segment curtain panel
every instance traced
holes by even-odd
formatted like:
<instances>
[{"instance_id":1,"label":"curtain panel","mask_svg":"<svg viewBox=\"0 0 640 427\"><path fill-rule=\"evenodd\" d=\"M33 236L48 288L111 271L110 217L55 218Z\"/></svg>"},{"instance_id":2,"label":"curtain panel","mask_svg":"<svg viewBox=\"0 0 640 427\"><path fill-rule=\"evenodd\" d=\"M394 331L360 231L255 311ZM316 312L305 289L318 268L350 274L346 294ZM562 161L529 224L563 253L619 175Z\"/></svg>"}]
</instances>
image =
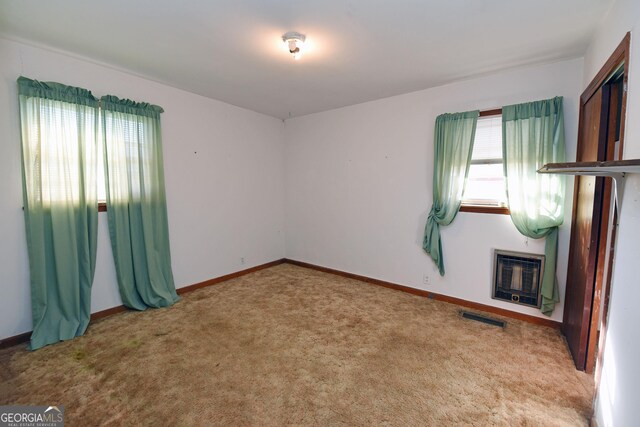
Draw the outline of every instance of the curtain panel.
<instances>
[{"instance_id":1,"label":"curtain panel","mask_svg":"<svg viewBox=\"0 0 640 427\"><path fill-rule=\"evenodd\" d=\"M119 99L113 96L101 97L102 109L102 122L105 154L104 158L107 192L107 212L111 244L114 257L120 294L125 306L142 311L148 307L164 307L172 305L179 299L176 292L171 266L161 138L160 115L163 111L159 106Z\"/></svg>"},{"instance_id":2,"label":"curtain panel","mask_svg":"<svg viewBox=\"0 0 640 427\"><path fill-rule=\"evenodd\" d=\"M433 202L424 231L423 248L431 257L438 267L440 275L444 276L445 271L440 232L440 226L449 225L454 219L459 211L469 169L479 111L473 111L464 113L444 114L437 117L435 126L434 145Z\"/></svg>"},{"instance_id":3,"label":"curtain panel","mask_svg":"<svg viewBox=\"0 0 640 427\"><path fill-rule=\"evenodd\" d=\"M50 82L43 83L20 76L18 84L21 130L23 202L29 261L33 328L30 344L32 350L63 340L71 339L84 333L90 320L91 288L95 271L98 208L96 179L98 118L98 100L87 90Z\"/></svg>"},{"instance_id":4,"label":"curtain panel","mask_svg":"<svg viewBox=\"0 0 640 427\"><path fill-rule=\"evenodd\" d=\"M541 312L550 316L559 298L556 271L558 236L558 226L563 223L564 215L565 183L563 175L549 174L540 174L536 172L546 163L561 163L565 161L565 138L562 96L551 99L503 107L503 143L504 169L509 207L512 220L516 227L523 235L537 239L546 237L545 248L545 268L541 286L542 301Z\"/></svg>"}]
</instances>

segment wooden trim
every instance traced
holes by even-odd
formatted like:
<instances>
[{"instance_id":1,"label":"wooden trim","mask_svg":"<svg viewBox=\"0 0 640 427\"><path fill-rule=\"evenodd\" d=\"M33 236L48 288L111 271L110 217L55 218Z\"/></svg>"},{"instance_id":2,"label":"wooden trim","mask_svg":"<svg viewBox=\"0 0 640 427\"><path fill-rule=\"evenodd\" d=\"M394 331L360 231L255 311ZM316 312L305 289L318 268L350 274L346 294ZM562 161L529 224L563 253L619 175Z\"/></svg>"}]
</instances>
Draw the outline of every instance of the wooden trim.
<instances>
[{"instance_id":1,"label":"wooden trim","mask_svg":"<svg viewBox=\"0 0 640 427\"><path fill-rule=\"evenodd\" d=\"M590 335L588 340L586 366L585 371L590 374L594 373L598 356L597 352L598 344L603 344L598 333L603 329L599 328L602 315L601 310L601 301L609 287L606 283L607 277L605 277L607 254L611 249L607 244L609 236L609 229L610 225L612 229L611 237L614 241L615 223L611 223L610 215L613 209L615 219L615 202L612 209L613 184L611 179L604 181L604 190L601 217L601 222L596 269L596 279L593 300L590 327ZM609 110L607 128L605 159L613 159L615 164L615 150L617 115L617 107L622 95L622 88L611 85L609 99ZM614 253L610 252L610 259ZM636 163L640 165L640 160ZM599 332L594 336L594 332ZM621 193L618 197L622 197Z\"/></svg>"},{"instance_id":2,"label":"wooden trim","mask_svg":"<svg viewBox=\"0 0 640 427\"><path fill-rule=\"evenodd\" d=\"M107 210L107 206L105 202L99 202L98 205L98 211L101 212L106 212Z\"/></svg>"},{"instance_id":3,"label":"wooden trim","mask_svg":"<svg viewBox=\"0 0 640 427\"><path fill-rule=\"evenodd\" d=\"M582 320L580 340L585 342L586 347L579 348L575 361L585 361L575 366L589 374L593 374L595 352L595 332L597 332L597 320L599 315L602 284L598 279L599 269L601 265L599 258L606 243L601 239L602 233L607 234L604 214L608 214L610 206L610 198L606 198L607 183L611 184L610 180L606 180L602 177L595 177L595 189L593 199L593 208L590 240L587 244L588 248L587 279L589 283L593 283L593 290L585 294L583 311L589 309L589 317ZM610 109L610 89L607 85L602 90L602 103L599 121L597 156L598 160L608 160L606 148L608 136L608 120ZM577 145L582 146L583 140L579 140ZM596 326L594 330L594 322L596 322Z\"/></svg>"},{"instance_id":4,"label":"wooden trim","mask_svg":"<svg viewBox=\"0 0 640 427\"><path fill-rule=\"evenodd\" d=\"M623 150L625 138L626 118L627 99L628 87L628 80L630 68L630 43L631 33L627 32L621 43L622 48L624 51L623 55L624 57L624 71L622 87L622 95L620 117L619 144L618 153L614 153L614 159L618 160L622 160L623 156Z\"/></svg>"},{"instance_id":5,"label":"wooden trim","mask_svg":"<svg viewBox=\"0 0 640 427\"><path fill-rule=\"evenodd\" d=\"M216 284L254 272L284 263L286 259L277 260L239 271L198 283L177 289L177 294L182 295L195 290ZM6 348L28 342L30 338L32 331L2 339L0 339L0 349ZM130 310L122 304L105 310L92 313L90 319L91 322L123 312Z\"/></svg>"},{"instance_id":6,"label":"wooden trim","mask_svg":"<svg viewBox=\"0 0 640 427\"><path fill-rule=\"evenodd\" d=\"M31 331L9 337L0 340L0 349L6 348L25 343L29 341L32 332Z\"/></svg>"},{"instance_id":7,"label":"wooden trim","mask_svg":"<svg viewBox=\"0 0 640 427\"><path fill-rule=\"evenodd\" d=\"M31 331L3 339L0 340L0 349L11 347L15 345L21 344L29 342L32 331ZM96 320L110 316L114 314L120 313L128 310L125 306L122 305L114 307L108 309L96 312L91 314L90 318L90 322L96 321Z\"/></svg>"},{"instance_id":8,"label":"wooden trim","mask_svg":"<svg viewBox=\"0 0 640 427\"><path fill-rule=\"evenodd\" d=\"M597 91L605 82L608 77L625 61L625 75L627 74L631 33L627 32L625 36L605 63L581 95L581 99L582 103L586 103Z\"/></svg>"},{"instance_id":9,"label":"wooden trim","mask_svg":"<svg viewBox=\"0 0 640 427\"><path fill-rule=\"evenodd\" d=\"M461 205L459 212L479 213L490 214L495 214L510 215L510 211L508 207L491 206L471 205Z\"/></svg>"},{"instance_id":10,"label":"wooden trim","mask_svg":"<svg viewBox=\"0 0 640 427\"><path fill-rule=\"evenodd\" d=\"M209 286L213 285L264 269L285 263L337 275L388 288L420 296L438 300L490 313L525 321L531 323L559 329L561 323L551 320L532 316L478 303L435 293L355 274L294 260L284 258L243 270L177 289L177 293L181 295ZM25 343L29 341L32 331L20 334L0 340L0 349L6 348ZM121 305L91 314L91 322L128 310L125 306Z\"/></svg>"},{"instance_id":11,"label":"wooden trim","mask_svg":"<svg viewBox=\"0 0 640 427\"><path fill-rule=\"evenodd\" d=\"M391 289L400 291L419 296L437 300L469 308L503 316L523 321L556 329L560 329L561 323L553 320L538 317L516 312L496 307L431 292L390 282L385 281L347 272L291 259L285 259L284 262L294 265L336 275Z\"/></svg>"},{"instance_id":12,"label":"wooden trim","mask_svg":"<svg viewBox=\"0 0 640 427\"><path fill-rule=\"evenodd\" d=\"M629 57L631 34L628 32L602 67L591 81L580 97L580 114L578 122L578 144L577 151L579 155L584 139L584 110L586 103L603 87L603 102L600 121L601 125L598 147L598 161L608 162L612 166L635 166L635 161L621 161L624 145L624 132L626 119L627 97L627 84L629 76ZM583 328L582 335L586 334L585 341L586 348L579 348L576 360L584 358L584 366L575 365L579 369L592 374L596 368L596 363L601 354L597 354L595 349L598 342L604 345L606 329L602 329L603 334L598 340L593 329L597 329L600 316L600 299L604 297L607 302L609 295L601 293L610 289L611 276L602 277L604 265L600 258L604 258L607 250L606 245L606 238L601 237L607 235L609 209L611 201L610 196L611 181L604 182L604 178L596 178L596 191L594 195L594 218L591 235L591 246L596 246L590 250L587 267L589 278L593 278L593 286L591 304L589 308L589 319L583 319ZM606 86L607 80L623 63L624 68L621 99L620 124L620 141L618 153L613 150L605 151L606 144L612 144L608 127L612 124L604 119L608 117L611 104L611 90ZM579 176L576 176L572 215L575 220L577 204ZM569 263L572 263L572 253L575 248L569 247ZM605 348L598 348L598 353L602 352Z\"/></svg>"},{"instance_id":13,"label":"wooden trim","mask_svg":"<svg viewBox=\"0 0 640 427\"><path fill-rule=\"evenodd\" d=\"M597 161L618 161L622 159L626 113L627 86L629 71L630 33L627 33L620 43L581 95L580 100L578 133L577 158L580 155L585 136L584 123L585 104L602 88L603 96L600 122L601 126L598 144ZM587 277L590 283L593 278L593 291L586 294L579 342L585 341L586 348L572 349L572 355L578 369L592 373L596 364L596 359L600 359L603 346L598 347L599 355L595 355L596 344L598 340L596 336L601 298L608 300L607 292L609 288L611 277L603 278L602 271L604 265L601 259L606 253L606 237L609 224L604 222L609 214L610 198L606 197L611 193L610 182L605 185L603 177L595 178L594 211L589 254L587 269ZM605 151L610 136L606 129L610 124L606 119L611 105L611 91L606 81L619 69L623 65L623 77L621 99L619 152ZM578 197L578 189L581 177L576 176L575 180L572 215L573 220L571 234L573 239ZM569 249L569 262L573 259L576 249L572 243ZM569 300L569 282L567 282L565 309ZM567 322L567 310L565 310L563 322ZM599 340L604 344L605 337L601 336ZM590 304L587 303L587 296L591 296ZM588 319L583 319L586 314L590 315ZM606 307L602 318L606 317ZM564 325L562 332L566 334ZM573 354L574 349L578 354ZM604 288L605 294L601 294Z\"/></svg>"},{"instance_id":14,"label":"wooden trim","mask_svg":"<svg viewBox=\"0 0 640 427\"><path fill-rule=\"evenodd\" d=\"M620 117L620 139L619 150L616 156L618 160L622 159L625 132L628 79L629 73L631 32L627 32L625 36L605 63L581 95L581 110L583 105L590 99L620 65L624 63L623 89L622 94L622 107Z\"/></svg>"},{"instance_id":15,"label":"wooden trim","mask_svg":"<svg viewBox=\"0 0 640 427\"><path fill-rule=\"evenodd\" d=\"M480 111L479 116L480 117L485 117L501 115L502 113L502 108L498 108L496 109L495 109Z\"/></svg>"},{"instance_id":16,"label":"wooden trim","mask_svg":"<svg viewBox=\"0 0 640 427\"><path fill-rule=\"evenodd\" d=\"M201 282L188 286L177 289L177 293L180 295L223 282L229 280L251 273L281 264L285 262L285 259L280 259L275 261L274 261L263 264L250 268Z\"/></svg>"},{"instance_id":17,"label":"wooden trim","mask_svg":"<svg viewBox=\"0 0 640 427\"><path fill-rule=\"evenodd\" d=\"M95 321L115 314L127 311L129 309L123 305L119 306L113 307L111 308L96 312L91 314L90 319L90 321Z\"/></svg>"}]
</instances>

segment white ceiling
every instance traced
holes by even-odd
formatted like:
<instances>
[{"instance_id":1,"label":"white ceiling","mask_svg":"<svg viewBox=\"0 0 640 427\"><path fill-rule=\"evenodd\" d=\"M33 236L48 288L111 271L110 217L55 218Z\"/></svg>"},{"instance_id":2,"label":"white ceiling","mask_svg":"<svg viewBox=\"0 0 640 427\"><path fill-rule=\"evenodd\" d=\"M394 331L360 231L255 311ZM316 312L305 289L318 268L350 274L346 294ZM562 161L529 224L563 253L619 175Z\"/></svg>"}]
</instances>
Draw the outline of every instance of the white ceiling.
<instances>
[{"instance_id":1,"label":"white ceiling","mask_svg":"<svg viewBox=\"0 0 640 427\"><path fill-rule=\"evenodd\" d=\"M0 0L0 36L49 46L113 65L166 84L279 118L297 116L423 89L499 69L581 56L593 31L613 0L290 0L45 0ZM291 58L279 36L290 30L306 33L310 47L299 62Z\"/></svg>"}]
</instances>

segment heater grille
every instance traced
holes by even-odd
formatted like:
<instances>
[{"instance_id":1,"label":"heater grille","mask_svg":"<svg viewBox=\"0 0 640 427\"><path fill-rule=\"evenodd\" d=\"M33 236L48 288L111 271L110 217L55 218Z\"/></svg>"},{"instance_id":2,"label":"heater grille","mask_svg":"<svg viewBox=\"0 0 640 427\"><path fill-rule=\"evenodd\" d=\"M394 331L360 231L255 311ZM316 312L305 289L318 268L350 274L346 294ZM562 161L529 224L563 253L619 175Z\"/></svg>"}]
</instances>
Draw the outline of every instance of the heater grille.
<instances>
[{"instance_id":1,"label":"heater grille","mask_svg":"<svg viewBox=\"0 0 640 427\"><path fill-rule=\"evenodd\" d=\"M523 253L500 250L494 250L494 263L493 298L533 307L540 307L541 300L540 296L540 283L544 269L544 255Z\"/></svg>"}]
</instances>

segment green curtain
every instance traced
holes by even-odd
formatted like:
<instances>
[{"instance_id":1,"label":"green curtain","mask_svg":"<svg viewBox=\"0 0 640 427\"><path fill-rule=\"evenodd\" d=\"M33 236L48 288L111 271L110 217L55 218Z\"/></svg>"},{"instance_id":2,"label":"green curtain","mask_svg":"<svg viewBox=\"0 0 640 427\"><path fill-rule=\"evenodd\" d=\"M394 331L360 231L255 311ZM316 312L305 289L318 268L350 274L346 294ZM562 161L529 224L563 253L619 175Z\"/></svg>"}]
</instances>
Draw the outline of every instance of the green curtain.
<instances>
[{"instance_id":1,"label":"green curtain","mask_svg":"<svg viewBox=\"0 0 640 427\"><path fill-rule=\"evenodd\" d=\"M90 320L91 288L95 270L98 208L97 199L96 168L97 162L98 100L87 90L49 82L45 83L20 77L18 81L21 128L24 213L29 260L33 329L30 345L32 350L60 341L83 335Z\"/></svg>"},{"instance_id":2,"label":"green curtain","mask_svg":"<svg viewBox=\"0 0 640 427\"><path fill-rule=\"evenodd\" d=\"M163 111L159 106L119 99L113 96L105 96L101 98L107 192L107 212L112 249L114 257L120 294L124 304L133 309L143 310L149 307L169 307L178 300L171 267L171 263L162 153L160 115Z\"/></svg>"},{"instance_id":3,"label":"green curtain","mask_svg":"<svg viewBox=\"0 0 640 427\"><path fill-rule=\"evenodd\" d=\"M442 246L440 234L440 226L445 226L450 224L458 213L460 207L471 159L474 138L479 111L473 111L464 113L444 114L437 117L435 126L434 149L433 198L433 204L425 228L423 244L423 248L431 257L437 265L441 275L445 274Z\"/></svg>"},{"instance_id":4,"label":"green curtain","mask_svg":"<svg viewBox=\"0 0 640 427\"><path fill-rule=\"evenodd\" d=\"M503 127L503 152L508 201L513 223L523 235L538 239L546 236L545 251L545 267L541 286L542 302L541 311L546 315L550 315L559 299L556 270L558 235L558 226L563 223L565 185L563 176L554 174L538 174L537 170L547 163L560 163L565 161L565 141L562 97L557 97L552 99L502 107Z\"/></svg>"}]
</instances>

